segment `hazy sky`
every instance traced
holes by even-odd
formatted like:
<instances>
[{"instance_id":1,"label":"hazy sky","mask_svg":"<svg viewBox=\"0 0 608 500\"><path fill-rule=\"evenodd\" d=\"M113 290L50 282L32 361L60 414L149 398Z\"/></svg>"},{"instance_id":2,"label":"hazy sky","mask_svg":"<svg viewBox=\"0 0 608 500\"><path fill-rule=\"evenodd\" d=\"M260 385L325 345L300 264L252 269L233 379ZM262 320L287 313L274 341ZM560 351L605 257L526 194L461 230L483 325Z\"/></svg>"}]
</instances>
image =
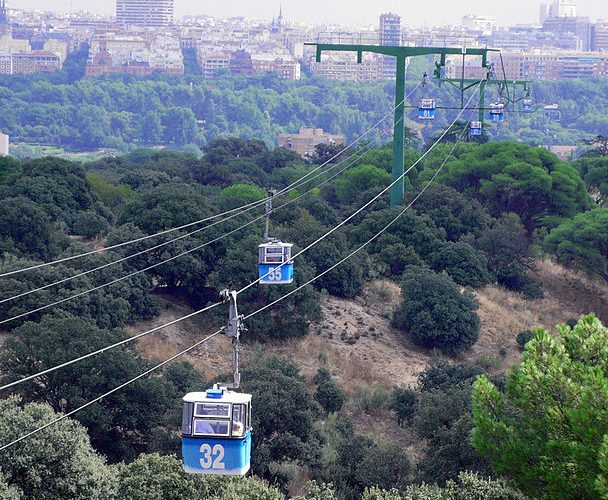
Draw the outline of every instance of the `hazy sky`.
<instances>
[{"instance_id":1,"label":"hazy sky","mask_svg":"<svg viewBox=\"0 0 608 500\"><path fill-rule=\"evenodd\" d=\"M282 2L284 18L309 22L342 22L346 24L376 24L380 13L390 11L402 15L402 24L417 25L430 25L459 23L463 15L468 14L489 15L494 17L502 24L528 23L538 21L540 0L372 0L262 0L175 0L176 15L201 14L220 17L241 16L269 19L278 12L279 6ZM67 12L71 9L110 14L114 12L115 0L7 0L8 6L14 8L54 10ZM578 15L596 18L608 18L608 0L578 0Z\"/></svg>"}]
</instances>

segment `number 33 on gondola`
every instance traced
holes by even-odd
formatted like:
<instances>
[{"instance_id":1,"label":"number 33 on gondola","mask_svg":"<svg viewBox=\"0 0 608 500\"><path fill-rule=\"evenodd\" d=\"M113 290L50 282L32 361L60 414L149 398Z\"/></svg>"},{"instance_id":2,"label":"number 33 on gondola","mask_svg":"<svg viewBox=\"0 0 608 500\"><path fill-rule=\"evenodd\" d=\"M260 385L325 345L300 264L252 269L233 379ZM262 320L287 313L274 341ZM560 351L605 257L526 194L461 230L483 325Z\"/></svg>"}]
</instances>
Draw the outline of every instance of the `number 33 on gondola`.
<instances>
[{"instance_id":1,"label":"number 33 on gondola","mask_svg":"<svg viewBox=\"0 0 608 500\"><path fill-rule=\"evenodd\" d=\"M228 475L245 475L250 468L251 444L251 395L214 387L204 392L188 393L184 398L184 407L182 425L182 445L183 467L186 472L197 474Z\"/></svg>"}]
</instances>

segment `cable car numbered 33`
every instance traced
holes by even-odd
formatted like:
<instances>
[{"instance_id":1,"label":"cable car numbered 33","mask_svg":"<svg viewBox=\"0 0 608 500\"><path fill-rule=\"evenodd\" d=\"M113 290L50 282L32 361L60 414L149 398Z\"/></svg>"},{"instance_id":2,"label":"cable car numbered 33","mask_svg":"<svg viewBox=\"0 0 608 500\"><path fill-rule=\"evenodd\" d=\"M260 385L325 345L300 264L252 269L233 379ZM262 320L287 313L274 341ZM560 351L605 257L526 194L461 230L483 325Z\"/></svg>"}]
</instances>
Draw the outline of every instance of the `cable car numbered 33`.
<instances>
[{"instance_id":1,"label":"cable car numbered 33","mask_svg":"<svg viewBox=\"0 0 608 500\"><path fill-rule=\"evenodd\" d=\"M287 284L293 282L293 263L291 260L291 252L293 244L276 240L259 245L259 267L258 265L260 284Z\"/></svg>"},{"instance_id":2,"label":"cable car numbered 33","mask_svg":"<svg viewBox=\"0 0 608 500\"><path fill-rule=\"evenodd\" d=\"M231 391L217 386L204 392L190 392L183 398L184 402L182 424L182 446L183 468L187 473L217 475L244 475L250 470L252 437L251 418L251 395Z\"/></svg>"},{"instance_id":3,"label":"cable car numbered 33","mask_svg":"<svg viewBox=\"0 0 608 500\"><path fill-rule=\"evenodd\" d=\"M420 101L418 113L418 118L422 120L434 120L436 113L436 106L435 99L421 99Z\"/></svg>"}]
</instances>

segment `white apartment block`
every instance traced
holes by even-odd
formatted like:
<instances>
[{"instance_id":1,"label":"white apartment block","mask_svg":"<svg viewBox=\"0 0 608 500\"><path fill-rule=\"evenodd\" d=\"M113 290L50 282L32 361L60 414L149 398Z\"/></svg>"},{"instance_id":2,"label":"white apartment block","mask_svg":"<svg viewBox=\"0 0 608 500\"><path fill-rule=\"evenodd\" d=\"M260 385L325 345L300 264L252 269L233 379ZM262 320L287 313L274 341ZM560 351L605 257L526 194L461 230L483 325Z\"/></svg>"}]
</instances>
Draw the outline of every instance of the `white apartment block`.
<instances>
[{"instance_id":1,"label":"white apartment block","mask_svg":"<svg viewBox=\"0 0 608 500\"><path fill-rule=\"evenodd\" d=\"M116 0L116 19L117 23L125 25L160 26L167 26L173 23L174 15L174 0Z\"/></svg>"}]
</instances>

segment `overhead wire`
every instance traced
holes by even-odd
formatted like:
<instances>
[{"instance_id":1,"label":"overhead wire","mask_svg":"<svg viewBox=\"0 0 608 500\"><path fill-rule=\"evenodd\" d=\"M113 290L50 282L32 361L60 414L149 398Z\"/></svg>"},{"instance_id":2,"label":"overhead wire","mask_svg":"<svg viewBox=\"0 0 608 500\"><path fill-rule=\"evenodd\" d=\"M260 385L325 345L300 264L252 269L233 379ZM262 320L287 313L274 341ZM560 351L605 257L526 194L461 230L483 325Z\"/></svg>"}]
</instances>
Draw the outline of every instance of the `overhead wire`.
<instances>
[{"instance_id":1,"label":"overhead wire","mask_svg":"<svg viewBox=\"0 0 608 500\"><path fill-rule=\"evenodd\" d=\"M176 319L170 322L159 326L105 347L42 371L37 373L12 382L0 387L1 391L44 375L102 353L112 349L126 344L202 313L222 303L218 302L187 315ZM358 161L373 147L373 143L366 145L368 151L355 158L351 162L327 179L305 192L274 209L279 210L297 201L322 185L332 180ZM264 214L241 226L211 241L170 258L175 259L187 253L195 251L203 247L227 236L265 217ZM167 259L135 273L139 273L165 263L170 259ZM76 295L48 305L45 308L49 307L76 297ZM20 315L3 321L6 322L11 321L24 316ZM126 279L132 276L128 275L119 279ZM329 171L327 170L322 173L326 175ZM25 315L38 311L31 311ZM109 282L106 286L114 282Z\"/></svg>"},{"instance_id":2,"label":"overhead wire","mask_svg":"<svg viewBox=\"0 0 608 500\"><path fill-rule=\"evenodd\" d=\"M355 217L378 199L397 183L402 182L405 176L432 151L435 147L446 135L462 115L467 108L479 88L480 84L475 89L466 104L460 111L452 122L432 145L407 169L380 192L350 215L304 248L292 256L292 260L296 258L326 238ZM266 277L275 272L275 270L284 267L288 262L284 262L256 280L237 291L237 295L252 287Z\"/></svg>"},{"instance_id":3,"label":"overhead wire","mask_svg":"<svg viewBox=\"0 0 608 500\"><path fill-rule=\"evenodd\" d=\"M198 250L238 231L250 225L265 216L260 216L234 230L230 231L219 237L164 260L105 283L51 303L0 321L1 325L60 304L106 287L157 267L161 265ZM122 262L182 239L238 216L242 213L231 214L231 216L168 241L86 271L81 272L49 284L0 300L0 304L8 302L55 286ZM301 178L280 191L274 197L290 192L327 173L342 163L351 160L350 156L308 179L301 182ZM364 147L364 151L356 154L357 158L349 163L345 169L339 170L338 175L351 166L368 152L374 146L372 142ZM391 112L408 99L422 83L419 83ZM311 189L307 193L333 179L335 175ZM375 124L374 128L378 127L388 114ZM247 211L258 207L254 206L247 209ZM307 175L320 169L318 167ZM263 199L260 203L265 203Z\"/></svg>"},{"instance_id":4,"label":"overhead wire","mask_svg":"<svg viewBox=\"0 0 608 500\"><path fill-rule=\"evenodd\" d=\"M266 215L261 215L240 226L219 236L187 250L141 269L132 272L91 288L28 311L0 320L0 325L11 322L66 302L112 285L130 278L192 253L223 239L247 227L264 218ZM362 158L374 147L374 142L366 145L362 153L347 158L350 162L347 166L341 169L335 174L293 199L280 206L275 208L275 211L295 202L319 187L332 180ZM326 174L332 169L341 164L337 163L330 168L324 171L293 189L296 189L302 185L322 175ZM14 297L15 298L29 294L27 292ZM49 287L40 287L37 291ZM81 273L82 276L87 273ZM5 299L5 302L10 299Z\"/></svg>"},{"instance_id":5,"label":"overhead wire","mask_svg":"<svg viewBox=\"0 0 608 500\"><path fill-rule=\"evenodd\" d=\"M259 206L263 205L271 197L268 197L262 200L258 200L203 219L148 235L102 248L91 250L86 252L23 268L0 273L0 278L13 275L27 271L57 264L118 248L176 231L180 230L235 212L241 211L250 207ZM400 103L382 117L370 128L355 139L346 147L293 183L279 191L279 194L292 187L300 181L306 178L333 161L341 155L347 150L362 140L381 124L386 118L390 116L401 103ZM420 82L416 88L422 84Z\"/></svg>"},{"instance_id":6,"label":"overhead wire","mask_svg":"<svg viewBox=\"0 0 608 500\"><path fill-rule=\"evenodd\" d=\"M181 240L241 215L255 208L259 208L259 204L248 208L244 211L238 212L218 221L159 244L99 266L70 276L62 279L0 300L0 304L2 304L52 287L85 276L89 274L123 262ZM350 156L340 162L308 179L286 191L274 195L275 198L279 196L290 192L325 174L342 163L351 159Z\"/></svg>"},{"instance_id":7,"label":"overhead wire","mask_svg":"<svg viewBox=\"0 0 608 500\"><path fill-rule=\"evenodd\" d=\"M82 405L67 413L61 415L55 419L32 431L23 435L18 438L0 447L0 451L7 449L24 440L79 412L140 379L157 370L176 359L193 350L220 334L224 329L220 329L184 350L159 363L133 378Z\"/></svg>"},{"instance_id":8,"label":"overhead wire","mask_svg":"<svg viewBox=\"0 0 608 500\"><path fill-rule=\"evenodd\" d=\"M195 349L221 333L224 329L222 328L198 342L163 361L145 371L88 402L25 434L4 445L0 446L0 451L7 449L59 422L69 417L129 385L166 365L176 359ZM376 239L401 217L429 187L435 179L453 152L457 144L452 147L451 151L420 193L394 218L383 228L371 238L348 255L332 266L305 283L269 304L244 317L244 319L250 318L286 298L332 270L364 248ZM437 140L436 145L447 133L447 129L442 136ZM401 177L405 177L405 173Z\"/></svg>"}]
</instances>

